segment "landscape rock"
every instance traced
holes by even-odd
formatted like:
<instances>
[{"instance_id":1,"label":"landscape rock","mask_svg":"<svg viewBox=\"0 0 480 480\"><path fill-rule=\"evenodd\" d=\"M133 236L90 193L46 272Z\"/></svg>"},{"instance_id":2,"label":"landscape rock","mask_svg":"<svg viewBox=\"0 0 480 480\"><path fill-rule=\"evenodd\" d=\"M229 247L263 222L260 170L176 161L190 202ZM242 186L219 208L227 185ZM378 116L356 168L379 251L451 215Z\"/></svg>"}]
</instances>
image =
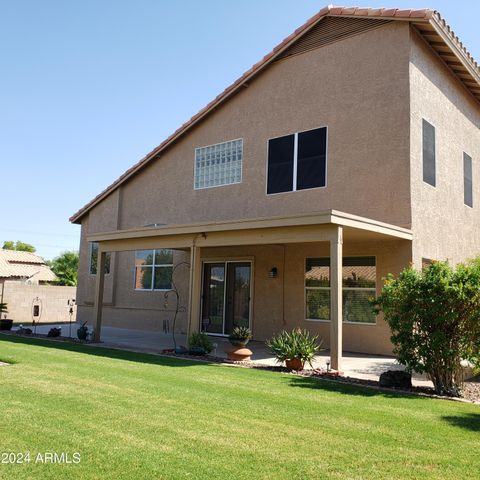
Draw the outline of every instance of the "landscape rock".
<instances>
[{"instance_id":1,"label":"landscape rock","mask_svg":"<svg viewBox=\"0 0 480 480\"><path fill-rule=\"evenodd\" d=\"M388 370L380 375L379 384L381 387L398 388L408 389L412 388L412 379L411 374L405 371L395 370Z\"/></svg>"}]
</instances>

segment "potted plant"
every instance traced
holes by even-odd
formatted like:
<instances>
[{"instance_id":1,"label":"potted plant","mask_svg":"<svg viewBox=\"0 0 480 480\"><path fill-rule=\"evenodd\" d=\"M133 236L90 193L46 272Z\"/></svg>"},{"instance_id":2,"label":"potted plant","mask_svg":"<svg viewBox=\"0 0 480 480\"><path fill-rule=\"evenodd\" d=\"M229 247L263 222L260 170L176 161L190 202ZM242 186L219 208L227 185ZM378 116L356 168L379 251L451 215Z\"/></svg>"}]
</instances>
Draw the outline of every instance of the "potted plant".
<instances>
[{"instance_id":1,"label":"potted plant","mask_svg":"<svg viewBox=\"0 0 480 480\"><path fill-rule=\"evenodd\" d=\"M0 330L11 330L11 329L13 325L13 320L11 319L7 319L6 314L8 313L7 304L8 303L0 303ZM1 318L2 314L5 315L3 319Z\"/></svg>"},{"instance_id":2,"label":"potted plant","mask_svg":"<svg viewBox=\"0 0 480 480\"><path fill-rule=\"evenodd\" d=\"M83 340L83 341L87 340L88 331L88 327L86 326L87 322L84 322L77 330L77 336L79 340Z\"/></svg>"},{"instance_id":3,"label":"potted plant","mask_svg":"<svg viewBox=\"0 0 480 480\"><path fill-rule=\"evenodd\" d=\"M188 353L192 355L205 355L209 353L213 350L213 344L211 340L206 333L202 332L195 332L190 335L188 342Z\"/></svg>"},{"instance_id":4,"label":"potted plant","mask_svg":"<svg viewBox=\"0 0 480 480\"><path fill-rule=\"evenodd\" d=\"M287 368L291 370L302 370L306 362L313 368L312 361L315 356L319 351L321 346L321 341L318 341L318 335L311 335L308 331L298 328L289 332L283 331L276 335L266 342L266 346L279 363L285 362Z\"/></svg>"},{"instance_id":5,"label":"potted plant","mask_svg":"<svg viewBox=\"0 0 480 480\"><path fill-rule=\"evenodd\" d=\"M252 337L252 333L250 329L246 327L238 326L233 329L233 331L229 336L229 340L232 346L245 347L248 343Z\"/></svg>"},{"instance_id":6,"label":"potted plant","mask_svg":"<svg viewBox=\"0 0 480 480\"><path fill-rule=\"evenodd\" d=\"M227 358L232 361L249 361L252 354L252 351L246 347L249 341L252 337L252 333L250 329L246 327L238 326L233 329L231 334L229 335L229 339L231 346L227 346L225 349L225 353L227 354Z\"/></svg>"}]
</instances>

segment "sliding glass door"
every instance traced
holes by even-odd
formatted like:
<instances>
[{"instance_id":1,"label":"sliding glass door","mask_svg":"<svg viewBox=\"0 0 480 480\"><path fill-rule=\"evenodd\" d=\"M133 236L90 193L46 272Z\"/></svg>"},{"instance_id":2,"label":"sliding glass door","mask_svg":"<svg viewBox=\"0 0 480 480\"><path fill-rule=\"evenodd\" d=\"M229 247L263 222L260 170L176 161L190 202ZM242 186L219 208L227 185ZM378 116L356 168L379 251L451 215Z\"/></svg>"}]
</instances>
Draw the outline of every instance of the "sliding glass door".
<instances>
[{"instance_id":1,"label":"sliding glass door","mask_svg":"<svg viewBox=\"0 0 480 480\"><path fill-rule=\"evenodd\" d=\"M210 334L229 335L236 326L250 327L251 275L251 262L236 262L224 261L226 262L204 263L203 278L202 307L202 330Z\"/></svg>"}]
</instances>

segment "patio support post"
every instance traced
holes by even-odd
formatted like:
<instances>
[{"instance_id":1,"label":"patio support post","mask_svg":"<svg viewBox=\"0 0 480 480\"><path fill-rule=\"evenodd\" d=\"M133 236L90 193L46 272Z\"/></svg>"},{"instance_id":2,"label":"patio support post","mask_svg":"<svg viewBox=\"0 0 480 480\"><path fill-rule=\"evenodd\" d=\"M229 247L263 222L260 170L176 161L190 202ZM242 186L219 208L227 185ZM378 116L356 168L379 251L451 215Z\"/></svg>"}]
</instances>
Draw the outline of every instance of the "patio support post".
<instances>
[{"instance_id":1,"label":"patio support post","mask_svg":"<svg viewBox=\"0 0 480 480\"><path fill-rule=\"evenodd\" d=\"M191 248L191 256L190 281L189 304L188 310L189 312L187 328L187 340L191 332L198 332L199 330L200 307L201 299L201 284L202 272L201 249L193 245Z\"/></svg>"},{"instance_id":2,"label":"patio support post","mask_svg":"<svg viewBox=\"0 0 480 480\"><path fill-rule=\"evenodd\" d=\"M342 273L343 241L343 226L337 226L330 241L330 265L331 307L330 342L331 368L335 370L341 370L342 358L342 333L343 328L342 317Z\"/></svg>"},{"instance_id":3,"label":"patio support post","mask_svg":"<svg viewBox=\"0 0 480 480\"><path fill-rule=\"evenodd\" d=\"M106 258L106 252L101 250L101 244L99 244L98 256L97 261L97 267L96 284L94 306L94 341L99 343L101 336L101 328L103 305L104 283L105 274Z\"/></svg>"}]
</instances>

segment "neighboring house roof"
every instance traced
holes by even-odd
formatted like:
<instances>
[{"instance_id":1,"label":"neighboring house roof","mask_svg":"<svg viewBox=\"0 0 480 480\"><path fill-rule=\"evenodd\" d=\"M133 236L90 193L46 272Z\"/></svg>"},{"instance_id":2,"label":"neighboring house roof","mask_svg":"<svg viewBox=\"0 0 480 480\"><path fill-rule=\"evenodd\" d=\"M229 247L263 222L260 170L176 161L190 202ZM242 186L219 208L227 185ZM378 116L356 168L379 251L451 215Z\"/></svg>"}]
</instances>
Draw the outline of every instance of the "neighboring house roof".
<instances>
[{"instance_id":1,"label":"neighboring house roof","mask_svg":"<svg viewBox=\"0 0 480 480\"><path fill-rule=\"evenodd\" d=\"M354 273L356 278L359 279L367 280L371 282L376 282L376 271L374 267L366 266L354 266L356 267L343 266L343 279L352 278ZM325 280L329 278L330 267L326 266L315 266L305 273L305 280Z\"/></svg>"},{"instance_id":2,"label":"neighboring house roof","mask_svg":"<svg viewBox=\"0 0 480 480\"><path fill-rule=\"evenodd\" d=\"M45 263L42 257L29 252L0 249L0 278L9 278L14 279L18 278L25 279L32 279L45 282L52 282L57 279L55 275Z\"/></svg>"},{"instance_id":3,"label":"neighboring house roof","mask_svg":"<svg viewBox=\"0 0 480 480\"><path fill-rule=\"evenodd\" d=\"M480 102L480 70L478 64L466 49L450 27L437 11L428 9L413 10L409 9L344 7L328 6L323 8L300 27L287 37L259 62L255 64L238 79L201 110L137 163L125 172L114 182L72 216L69 221L77 224L87 212L126 181L138 172L219 106L244 87L256 76L275 60L286 56L286 51L298 44L299 40L327 18L348 18L372 22L377 20L377 26L390 21L407 21L414 26L422 37L463 84L468 91ZM334 31L330 31L330 40L310 44L315 48L355 34L354 30L340 36ZM359 28L357 33L363 31Z\"/></svg>"}]
</instances>

